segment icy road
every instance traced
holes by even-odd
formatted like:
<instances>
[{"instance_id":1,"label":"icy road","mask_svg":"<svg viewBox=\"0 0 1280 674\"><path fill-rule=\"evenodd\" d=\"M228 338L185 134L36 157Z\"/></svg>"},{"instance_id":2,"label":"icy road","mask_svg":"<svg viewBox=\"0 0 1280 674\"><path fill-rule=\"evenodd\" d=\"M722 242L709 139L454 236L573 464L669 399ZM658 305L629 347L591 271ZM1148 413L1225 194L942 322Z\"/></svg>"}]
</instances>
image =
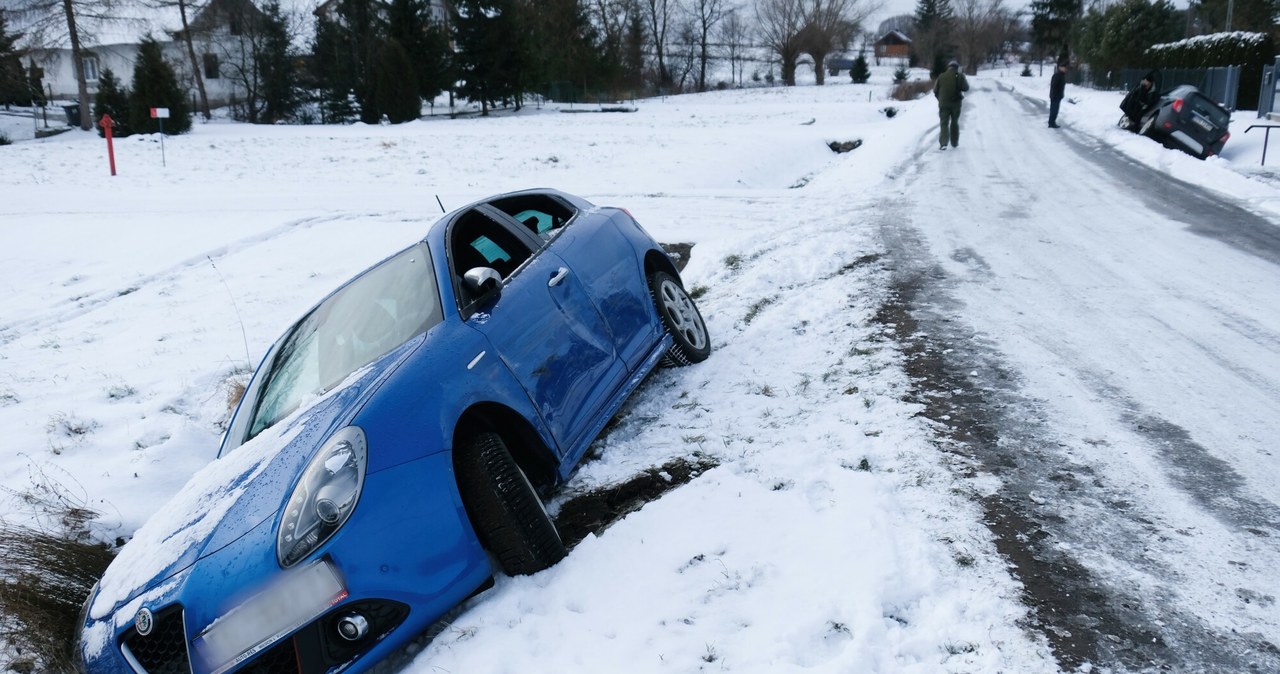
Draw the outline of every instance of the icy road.
<instances>
[{"instance_id":1,"label":"icy road","mask_svg":"<svg viewBox=\"0 0 1280 674\"><path fill-rule=\"evenodd\" d=\"M931 134L904 166L898 193L884 200L881 226L894 271L897 313L888 317L912 354L909 369L920 381L918 394L951 439L960 464L999 476L1000 484L984 501L986 519L1025 589L1025 599L1065 667L1090 662L1136 669L1159 666L1177 671L1279 671L1280 459L1280 226L1217 195L1140 166L1084 134L1046 128L1044 106L1006 92L990 79L966 100L960 149L941 153Z\"/></svg>"}]
</instances>

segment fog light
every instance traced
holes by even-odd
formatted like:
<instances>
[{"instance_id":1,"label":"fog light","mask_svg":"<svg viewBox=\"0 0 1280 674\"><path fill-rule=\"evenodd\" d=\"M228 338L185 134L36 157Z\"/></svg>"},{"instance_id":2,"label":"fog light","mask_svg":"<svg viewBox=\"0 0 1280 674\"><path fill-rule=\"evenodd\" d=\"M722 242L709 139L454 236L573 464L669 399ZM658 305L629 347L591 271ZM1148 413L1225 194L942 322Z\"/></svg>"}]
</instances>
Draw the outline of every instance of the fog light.
<instances>
[{"instance_id":1,"label":"fog light","mask_svg":"<svg viewBox=\"0 0 1280 674\"><path fill-rule=\"evenodd\" d=\"M368 634L369 628L368 620L362 615L358 613L352 613L340 618L337 623L337 629L339 636L348 641L354 642L362 639Z\"/></svg>"}]
</instances>

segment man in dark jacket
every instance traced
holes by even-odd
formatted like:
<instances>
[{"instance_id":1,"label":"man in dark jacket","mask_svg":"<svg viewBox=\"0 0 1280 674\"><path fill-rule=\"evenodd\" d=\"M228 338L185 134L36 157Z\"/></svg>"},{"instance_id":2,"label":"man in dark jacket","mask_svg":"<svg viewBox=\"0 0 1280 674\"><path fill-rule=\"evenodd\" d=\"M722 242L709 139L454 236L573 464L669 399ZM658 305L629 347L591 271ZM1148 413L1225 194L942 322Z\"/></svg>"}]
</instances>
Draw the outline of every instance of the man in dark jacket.
<instances>
[{"instance_id":1,"label":"man in dark jacket","mask_svg":"<svg viewBox=\"0 0 1280 674\"><path fill-rule=\"evenodd\" d=\"M1136 87L1128 93L1122 101L1120 107L1125 114L1124 127L1131 131L1138 131L1143 117L1147 111L1156 105L1160 98L1160 75L1158 71L1152 70L1146 74Z\"/></svg>"},{"instance_id":2,"label":"man in dark jacket","mask_svg":"<svg viewBox=\"0 0 1280 674\"><path fill-rule=\"evenodd\" d=\"M1048 125L1049 128L1060 128L1057 122L1057 118L1059 111L1061 101L1064 96L1066 80L1065 78L1068 67L1067 61L1060 61L1050 81L1050 103Z\"/></svg>"},{"instance_id":3,"label":"man in dark jacket","mask_svg":"<svg viewBox=\"0 0 1280 674\"><path fill-rule=\"evenodd\" d=\"M949 62L947 70L940 74L935 82L934 93L939 105L940 127L940 149L945 150L949 141L952 147L958 147L959 123L963 93L969 90L969 86L963 73L959 73L959 62L953 59Z\"/></svg>"}]
</instances>

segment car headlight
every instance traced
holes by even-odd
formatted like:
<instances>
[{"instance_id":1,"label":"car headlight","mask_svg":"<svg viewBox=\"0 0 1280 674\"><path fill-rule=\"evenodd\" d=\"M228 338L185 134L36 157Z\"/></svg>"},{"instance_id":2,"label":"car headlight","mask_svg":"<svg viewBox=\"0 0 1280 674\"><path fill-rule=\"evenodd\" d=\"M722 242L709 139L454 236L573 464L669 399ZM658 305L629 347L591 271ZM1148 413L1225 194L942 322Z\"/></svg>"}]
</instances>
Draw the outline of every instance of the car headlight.
<instances>
[{"instance_id":1,"label":"car headlight","mask_svg":"<svg viewBox=\"0 0 1280 674\"><path fill-rule=\"evenodd\" d=\"M367 446L365 434L358 426L348 426L334 434L309 463L287 503L277 536L277 553L280 564L286 568L303 559L331 537L346 521L355 507L362 489L367 463Z\"/></svg>"}]
</instances>

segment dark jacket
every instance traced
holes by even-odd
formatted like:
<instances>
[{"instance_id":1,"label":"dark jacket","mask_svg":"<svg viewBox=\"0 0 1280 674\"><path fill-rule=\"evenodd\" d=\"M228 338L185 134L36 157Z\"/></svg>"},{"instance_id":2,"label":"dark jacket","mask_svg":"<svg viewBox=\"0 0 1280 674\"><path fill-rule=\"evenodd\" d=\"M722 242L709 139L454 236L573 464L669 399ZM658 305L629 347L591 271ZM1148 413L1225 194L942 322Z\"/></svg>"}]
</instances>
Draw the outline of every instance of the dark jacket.
<instances>
[{"instance_id":1,"label":"dark jacket","mask_svg":"<svg viewBox=\"0 0 1280 674\"><path fill-rule=\"evenodd\" d=\"M968 91L969 87L966 77L955 68L950 68L940 74L935 82L934 94L940 105L959 105L963 98L963 92Z\"/></svg>"},{"instance_id":2,"label":"dark jacket","mask_svg":"<svg viewBox=\"0 0 1280 674\"><path fill-rule=\"evenodd\" d=\"M1137 125L1144 114L1158 103L1160 98L1160 72L1151 70L1138 85L1125 96L1121 103L1120 107L1128 119L1131 127ZM1144 82L1150 83L1144 86Z\"/></svg>"},{"instance_id":3,"label":"dark jacket","mask_svg":"<svg viewBox=\"0 0 1280 674\"><path fill-rule=\"evenodd\" d=\"M1050 85L1050 100L1060 100L1064 98L1066 81L1065 74L1062 70L1055 68L1055 71L1051 78Z\"/></svg>"}]
</instances>

